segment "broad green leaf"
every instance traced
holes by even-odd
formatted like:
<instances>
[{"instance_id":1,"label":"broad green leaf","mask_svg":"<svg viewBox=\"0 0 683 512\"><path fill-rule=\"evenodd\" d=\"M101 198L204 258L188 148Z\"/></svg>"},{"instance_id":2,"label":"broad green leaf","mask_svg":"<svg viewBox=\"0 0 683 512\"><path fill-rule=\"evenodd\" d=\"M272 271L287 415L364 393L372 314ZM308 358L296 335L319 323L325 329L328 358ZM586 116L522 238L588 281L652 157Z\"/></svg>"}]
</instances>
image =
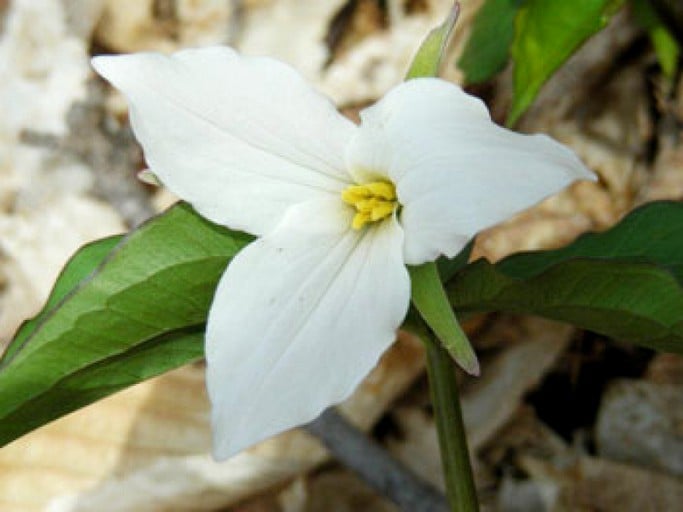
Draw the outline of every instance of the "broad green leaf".
<instances>
[{"instance_id":1,"label":"broad green leaf","mask_svg":"<svg viewBox=\"0 0 683 512\"><path fill-rule=\"evenodd\" d=\"M437 261L437 266L440 278L443 283L447 282L458 272L467 265L474 245L475 240L474 238L453 258L449 259L442 256Z\"/></svg>"},{"instance_id":2,"label":"broad green leaf","mask_svg":"<svg viewBox=\"0 0 683 512\"><path fill-rule=\"evenodd\" d=\"M604 27L623 2L623 0L527 0L518 12L515 22L515 35L511 50L514 62L513 89L513 99L507 125L513 125L531 104L542 86L559 67L591 36Z\"/></svg>"},{"instance_id":3,"label":"broad green leaf","mask_svg":"<svg viewBox=\"0 0 683 512\"><path fill-rule=\"evenodd\" d=\"M637 209L610 230L600 234L587 234L563 249L516 254L494 265L482 259L469 265L451 280L448 290L451 303L459 312L482 311L505 311L534 314L570 323L618 339L661 350L683 353L683 203L658 202Z\"/></svg>"},{"instance_id":4,"label":"broad green leaf","mask_svg":"<svg viewBox=\"0 0 683 512\"><path fill-rule=\"evenodd\" d=\"M632 0L633 10L638 21L645 29L648 33L654 47L660 65L664 74L668 79L673 80L677 70L680 53L680 47L676 40L648 0Z\"/></svg>"},{"instance_id":5,"label":"broad green leaf","mask_svg":"<svg viewBox=\"0 0 683 512\"><path fill-rule=\"evenodd\" d=\"M467 372L474 375L479 375L479 364L475 353L466 335L459 324L450 305L442 284L436 264L431 262L420 265L408 267L411 279L411 298L413 303L423 319L436 335L453 359Z\"/></svg>"},{"instance_id":6,"label":"broad green leaf","mask_svg":"<svg viewBox=\"0 0 683 512\"><path fill-rule=\"evenodd\" d=\"M55 306L82 281L92 273L124 236L118 235L95 241L84 246L75 254L62 270L42 310L33 318L24 322L16 333L0 359L0 369L7 364L9 359Z\"/></svg>"},{"instance_id":7,"label":"broad green leaf","mask_svg":"<svg viewBox=\"0 0 683 512\"><path fill-rule=\"evenodd\" d=\"M204 324L177 330L145 341L118 355L114 355L73 372L51 385L50 389L24 402L0 419L0 446L8 443L24 434L72 411L85 406L116 392L150 378L183 365L199 360L203 355Z\"/></svg>"},{"instance_id":8,"label":"broad green leaf","mask_svg":"<svg viewBox=\"0 0 683 512\"><path fill-rule=\"evenodd\" d=\"M458 61L458 66L465 74L465 82L471 84L485 82L502 70L508 61L510 49L514 34L514 19L523 0L487 0L477 13L473 23L470 35L462 55Z\"/></svg>"},{"instance_id":9,"label":"broad green leaf","mask_svg":"<svg viewBox=\"0 0 683 512\"><path fill-rule=\"evenodd\" d=\"M406 79L437 76L444 52L450 40L451 35L459 14L459 5L456 1L453 7L444 22L430 32L422 43L415 56L406 75Z\"/></svg>"},{"instance_id":10,"label":"broad green leaf","mask_svg":"<svg viewBox=\"0 0 683 512\"><path fill-rule=\"evenodd\" d=\"M204 324L216 284L230 260L252 237L216 226L201 218L187 204L179 204L130 233L107 255L94 273L66 292L76 278L89 273L106 251L106 245L89 246L77 254L62 275L60 287L52 294L57 306L42 313L31 327L23 326L18 335L24 339L3 362L0 372L0 444L4 444L40 425L125 387L200 358L203 353L202 341Z\"/></svg>"}]
</instances>

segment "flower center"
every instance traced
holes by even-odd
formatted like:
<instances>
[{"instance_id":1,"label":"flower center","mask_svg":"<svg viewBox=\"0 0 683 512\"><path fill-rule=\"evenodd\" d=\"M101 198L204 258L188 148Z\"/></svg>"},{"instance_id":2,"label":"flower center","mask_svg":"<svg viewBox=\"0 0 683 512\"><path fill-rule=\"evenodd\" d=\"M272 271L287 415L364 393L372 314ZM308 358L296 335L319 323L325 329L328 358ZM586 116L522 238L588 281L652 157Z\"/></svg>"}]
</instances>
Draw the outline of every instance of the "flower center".
<instances>
[{"instance_id":1,"label":"flower center","mask_svg":"<svg viewBox=\"0 0 683 512\"><path fill-rule=\"evenodd\" d=\"M376 181L361 185L353 185L346 188L342 193L342 200L356 209L356 213L352 221L352 227L357 230L361 229L365 224L379 221L389 216L394 212L398 205L396 194L395 187L391 182L383 181Z\"/></svg>"}]
</instances>

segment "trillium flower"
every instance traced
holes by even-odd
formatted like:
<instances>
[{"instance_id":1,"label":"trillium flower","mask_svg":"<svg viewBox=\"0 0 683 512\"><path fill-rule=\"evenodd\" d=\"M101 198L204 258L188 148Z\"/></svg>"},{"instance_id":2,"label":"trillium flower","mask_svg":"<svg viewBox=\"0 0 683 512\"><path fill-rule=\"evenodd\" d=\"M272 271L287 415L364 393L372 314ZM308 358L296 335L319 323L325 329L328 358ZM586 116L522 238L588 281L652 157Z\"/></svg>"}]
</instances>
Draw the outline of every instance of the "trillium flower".
<instances>
[{"instance_id":1,"label":"trillium flower","mask_svg":"<svg viewBox=\"0 0 683 512\"><path fill-rule=\"evenodd\" d=\"M432 261L441 255L455 256L474 234L534 204L576 180L594 178L571 151L544 135L524 136L494 125L483 102L444 80L430 78L414 79L396 86L377 103L361 112L359 126L339 114L331 101L311 88L292 68L273 59L243 57L226 46L182 51L171 56L148 53L94 58L94 68L127 96L130 104L130 121L152 171L168 188L213 222L256 235L257 239L235 257L219 282L209 315L206 336L207 384L211 401L215 457L222 460L267 437L314 418L325 408L346 399L393 341L410 305L410 281L406 266Z\"/></svg>"}]
</instances>

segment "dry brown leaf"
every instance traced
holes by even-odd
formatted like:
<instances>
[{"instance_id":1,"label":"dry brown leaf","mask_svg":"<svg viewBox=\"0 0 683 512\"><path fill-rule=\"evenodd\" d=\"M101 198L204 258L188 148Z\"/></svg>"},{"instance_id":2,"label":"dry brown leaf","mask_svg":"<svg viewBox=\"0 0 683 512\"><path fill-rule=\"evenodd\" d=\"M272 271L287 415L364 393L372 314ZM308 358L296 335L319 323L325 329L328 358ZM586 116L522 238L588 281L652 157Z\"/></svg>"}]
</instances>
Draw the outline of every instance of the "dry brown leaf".
<instances>
[{"instance_id":1,"label":"dry brown leaf","mask_svg":"<svg viewBox=\"0 0 683 512\"><path fill-rule=\"evenodd\" d=\"M608 512L654 512L678 510L683 502L683 483L677 478L627 465L589 457L583 456L560 466L538 459L526 458L523 464L534 480L557 486L556 498L547 509L553 512L591 512L595 511Z\"/></svg>"},{"instance_id":2,"label":"dry brown leaf","mask_svg":"<svg viewBox=\"0 0 683 512\"><path fill-rule=\"evenodd\" d=\"M95 39L107 49L113 52L125 53L141 51L152 51L171 52L187 46L203 46L211 44L226 44L232 41L239 31L239 10L234 2L222 0L107 0L95 34Z\"/></svg>"},{"instance_id":3,"label":"dry brown leaf","mask_svg":"<svg viewBox=\"0 0 683 512\"><path fill-rule=\"evenodd\" d=\"M640 204L651 201L660 200L683 200L683 145L679 139L675 144L662 146L656 160L644 186L640 192L637 202Z\"/></svg>"},{"instance_id":4,"label":"dry brown leaf","mask_svg":"<svg viewBox=\"0 0 683 512\"><path fill-rule=\"evenodd\" d=\"M0 110L0 174L2 178L0 194L0 272L4 277L4 289L0 299L0 346L9 338L21 321L35 313L45 299L61 267L69 256L82 244L96 238L122 231L123 227L117 215L106 205L86 195L93 181L88 169L69 160L56 157L49 152L21 144L21 135L26 129L61 136L67 131L66 115L72 103L85 97L85 82L90 75L86 41L70 31L60 0L18 0L10 5L0 43ZM92 22L84 19L82 28L86 33ZM97 8L95 0L90 7Z\"/></svg>"},{"instance_id":5,"label":"dry brown leaf","mask_svg":"<svg viewBox=\"0 0 683 512\"><path fill-rule=\"evenodd\" d=\"M0 248L5 262L0 261L7 288L5 294L0 295L0 345L9 338L23 320L37 313L47 297L63 265L77 248L91 240L124 231L124 227L118 215L108 206L100 202L78 195L64 195L31 212L9 215L0 215Z\"/></svg>"},{"instance_id":6,"label":"dry brown leaf","mask_svg":"<svg viewBox=\"0 0 683 512\"><path fill-rule=\"evenodd\" d=\"M388 26L385 30L369 35L334 61L321 77L319 83L322 90L333 98L338 105L363 104L381 97L387 90L401 82L418 47L428 32L442 22L453 5L452 0L433 0L428 3L428 8L410 13L406 12L405 2L395 0L388 2L389 16ZM446 78L457 83L462 83L462 74L455 66L456 57L462 50L467 39L471 22L477 10L482 5L482 0L463 0L457 29L453 37L452 47L449 53L444 59L445 64L442 75Z\"/></svg>"},{"instance_id":7,"label":"dry brown leaf","mask_svg":"<svg viewBox=\"0 0 683 512\"><path fill-rule=\"evenodd\" d=\"M397 508L385 499L379 496L355 476L344 470L334 469L311 477L305 480L298 480L282 494L287 498L279 500L283 504L282 512L353 512L357 511L370 512L396 512Z\"/></svg>"}]
</instances>

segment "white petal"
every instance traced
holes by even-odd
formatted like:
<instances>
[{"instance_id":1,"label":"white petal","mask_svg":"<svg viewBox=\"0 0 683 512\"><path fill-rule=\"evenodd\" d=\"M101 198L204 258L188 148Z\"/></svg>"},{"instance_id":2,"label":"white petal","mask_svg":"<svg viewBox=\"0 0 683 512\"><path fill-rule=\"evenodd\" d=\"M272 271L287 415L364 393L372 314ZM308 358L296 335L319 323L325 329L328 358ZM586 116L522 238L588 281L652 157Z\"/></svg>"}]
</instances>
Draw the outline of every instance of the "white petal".
<instances>
[{"instance_id":1,"label":"white petal","mask_svg":"<svg viewBox=\"0 0 683 512\"><path fill-rule=\"evenodd\" d=\"M497 126L491 121L485 105L478 99L465 93L458 87L443 80L426 78L408 81L395 88L376 104L361 113L361 125L346 153L350 171L361 180L368 170L387 174L396 184L398 197L402 206L401 223L405 231L405 259L408 264L418 264L435 259L441 254L453 256L479 231L497 223L553 194L577 179L595 179L571 150L544 135L522 135Z\"/></svg>"},{"instance_id":2,"label":"white petal","mask_svg":"<svg viewBox=\"0 0 683 512\"><path fill-rule=\"evenodd\" d=\"M402 260L403 233L394 218L359 233L349 228L353 212L338 201L322 200L294 207L272 233L252 243L235 257L219 284L208 320L206 347L208 391L211 399L215 458L222 460L259 441L296 425L312 420L325 408L346 398L375 364L380 355L394 341L396 330L406 314L409 301L409 278Z\"/></svg>"},{"instance_id":3,"label":"white petal","mask_svg":"<svg viewBox=\"0 0 683 512\"><path fill-rule=\"evenodd\" d=\"M126 95L131 105L131 122L136 135L143 147L151 170L176 194L191 203L203 215L216 222L257 234L264 234L278 222L286 208L294 204L330 194L337 196L350 180L345 170L344 150L356 127L337 112L333 104L310 87L295 70L273 59L242 57L227 46L182 51L171 56L148 53L120 56L96 57L92 62L96 70Z\"/></svg>"}]
</instances>

